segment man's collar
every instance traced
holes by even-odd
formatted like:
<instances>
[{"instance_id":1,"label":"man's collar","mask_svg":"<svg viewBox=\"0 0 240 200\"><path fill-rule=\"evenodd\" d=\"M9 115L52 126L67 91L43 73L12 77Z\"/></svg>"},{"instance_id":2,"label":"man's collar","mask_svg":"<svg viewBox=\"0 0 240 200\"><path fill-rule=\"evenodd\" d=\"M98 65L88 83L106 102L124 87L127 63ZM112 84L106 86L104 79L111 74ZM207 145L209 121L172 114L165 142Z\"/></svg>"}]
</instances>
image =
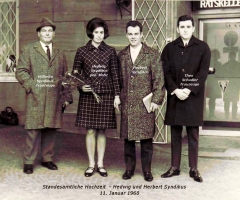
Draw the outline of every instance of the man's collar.
<instances>
[{"instance_id":1,"label":"man's collar","mask_svg":"<svg viewBox=\"0 0 240 200\"><path fill-rule=\"evenodd\" d=\"M130 45L130 49L134 51L140 51L140 50L142 47L143 46L141 42L140 45L139 45L136 47L135 48Z\"/></svg>"},{"instance_id":2,"label":"man's collar","mask_svg":"<svg viewBox=\"0 0 240 200\"><path fill-rule=\"evenodd\" d=\"M192 34L192 36L188 43L188 46L194 44L199 44L199 43L198 39L194 36ZM184 45L181 37L179 37L174 41L172 42L175 44L179 44L179 45L184 47Z\"/></svg>"},{"instance_id":3,"label":"man's collar","mask_svg":"<svg viewBox=\"0 0 240 200\"><path fill-rule=\"evenodd\" d=\"M39 41L41 45L41 46L45 48L47 46L49 46L49 48L52 48L52 43L48 44L46 44L39 40Z\"/></svg>"},{"instance_id":4,"label":"man's collar","mask_svg":"<svg viewBox=\"0 0 240 200\"><path fill-rule=\"evenodd\" d=\"M150 53L149 50L148 46L144 43L142 42L141 52L144 54L146 54ZM127 54L128 54L128 51L130 54L130 43L128 46L124 48L124 53Z\"/></svg>"}]
</instances>

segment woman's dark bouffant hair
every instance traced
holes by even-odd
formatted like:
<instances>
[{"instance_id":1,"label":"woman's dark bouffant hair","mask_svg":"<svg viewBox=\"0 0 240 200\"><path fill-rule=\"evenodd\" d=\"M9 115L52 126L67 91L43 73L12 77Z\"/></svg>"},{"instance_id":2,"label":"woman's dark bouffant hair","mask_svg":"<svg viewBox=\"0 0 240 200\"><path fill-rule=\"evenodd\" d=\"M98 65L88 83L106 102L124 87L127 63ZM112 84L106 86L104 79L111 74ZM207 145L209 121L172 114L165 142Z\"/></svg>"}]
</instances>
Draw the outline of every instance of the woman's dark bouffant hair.
<instances>
[{"instance_id":1,"label":"woman's dark bouffant hair","mask_svg":"<svg viewBox=\"0 0 240 200\"><path fill-rule=\"evenodd\" d=\"M87 36L91 39L93 39L93 32L96 28L101 27L103 27L104 31L104 39L106 39L109 35L108 27L104 20L100 18L95 18L91 19L88 23L86 28Z\"/></svg>"}]
</instances>

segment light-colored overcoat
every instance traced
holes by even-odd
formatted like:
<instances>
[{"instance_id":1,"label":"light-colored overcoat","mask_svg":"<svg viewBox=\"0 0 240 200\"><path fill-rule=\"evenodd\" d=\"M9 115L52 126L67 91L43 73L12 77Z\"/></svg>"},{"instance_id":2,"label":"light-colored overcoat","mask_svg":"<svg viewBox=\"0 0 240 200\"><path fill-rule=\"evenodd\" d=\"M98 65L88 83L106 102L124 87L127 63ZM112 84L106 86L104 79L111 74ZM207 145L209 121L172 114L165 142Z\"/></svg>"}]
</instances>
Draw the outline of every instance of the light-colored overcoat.
<instances>
[{"instance_id":1,"label":"light-colored overcoat","mask_svg":"<svg viewBox=\"0 0 240 200\"><path fill-rule=\"evenodd\" d=\"M47 56L39 41L25 46L21 55L20 56L16 71L16 77L20 84L25 88L26 94L26 117L25 128L28 129L56 128L61 128L62 122L62 106L65 101L72 102L72 96L70 90L63 90L62 83L62 78L67 70L67 65L65 56L63 52L58 48L53 45L51 60L49 61Z\"/></svg>"},{"instance_id":2,"label":"light-colored overcoat","mask_svg":"<svg viewBox=\"0 0 240 200\"><path fill-rule=\"evenodd\" d=\"M136 60L134 64L132 62L130 52L130 46L127 47L120 52L118 56L121 72L121 87L122 85L121 94L121 137L130 140L139 140L152 138L154 136L155 128L155 113L148 113L143 103L142 99L147 95L153 91L153 97L152 102L153 102L159 105L162 103L164 96L164 79L162 66L160 60L160 54L155 50L149 47L143 43L142 47Z\"/></svg>"}]
</instances>

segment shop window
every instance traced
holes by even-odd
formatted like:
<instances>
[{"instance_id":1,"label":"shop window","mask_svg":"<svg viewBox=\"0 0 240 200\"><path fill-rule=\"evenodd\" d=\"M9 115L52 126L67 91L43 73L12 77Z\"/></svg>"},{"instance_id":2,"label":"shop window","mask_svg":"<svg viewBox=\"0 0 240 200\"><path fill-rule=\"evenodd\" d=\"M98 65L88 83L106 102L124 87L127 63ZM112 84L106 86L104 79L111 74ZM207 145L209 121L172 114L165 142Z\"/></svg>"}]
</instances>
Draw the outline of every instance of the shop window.
<instances>
[{"instance_id":1,"label":"shop window","mask_svg":"<svg viewBox=\"0 0 240 200\"><path fill-rule=\"evenodd\" d=\"M0 0L0 82L14 82L16 81L14 73L16 68L16 61L18 57L19 41L18 43L19 37L19 14L18 8L19 0Z\"/></svg>"},{"instance_id":2,"label":"shop window","mask_svg":"<svg viewBox=\"0 0 240 200\"><path fill-rule=\"evenodd\" d=\"M208 19L200 21L200 38L206 42L207 42L211 50L211 60L210 67L215 68L215 74L209 75L206 82L205 86L205 97L204 124L204 129L216 129L220 127L226 127L231 128L236 127L240 127L239 121L240 117L240 65L240 22L239 18L229 18L224 19Z\"/></svg>"}]
</instances>

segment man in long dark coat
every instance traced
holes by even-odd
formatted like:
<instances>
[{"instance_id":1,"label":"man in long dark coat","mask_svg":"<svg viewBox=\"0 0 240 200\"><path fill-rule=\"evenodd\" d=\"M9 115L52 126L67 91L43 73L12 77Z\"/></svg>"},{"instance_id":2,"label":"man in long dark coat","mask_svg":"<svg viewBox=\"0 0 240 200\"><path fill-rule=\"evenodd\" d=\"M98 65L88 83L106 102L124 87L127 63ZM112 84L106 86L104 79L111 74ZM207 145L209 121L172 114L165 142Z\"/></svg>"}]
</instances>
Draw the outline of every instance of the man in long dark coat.
<instances>
[{"instance_id":1,"label":"man in long dark coat","mask_svg":"<svg viewBox=\"0 0 240 200\"><path fill-rule=\"evenodd\" d=\"M17 66L16 75L17 79L26 91L26 116L25 129L27 130L25 150L24 151L24 167L23 169L24 173L29 174L33 173L33 165L38 152L40 141L41 139L42 166L46 167L51 170L57 170L58 168L52 160L54 153L53 147L54 148L56 132L56 128L61 128L62 122L62 109L72 102L72 96L70 90L63 90L62 82L62 78L67 70L67 65L64 53L52 43L55 33L56 26L47 18L43 18L39 26L36 30L38 34L39 40L24 47Z\"/></svg>"},{"instance_id":2,"label":"man in long dark coat","mask_svg":"<svg viewBox=\"0 0 240 200\"><path fill-rule=\"evenodd\" d=\"M130 179L134 174L136 163L135 146L135 142L140 140L141 146L141 153L142 169L145 181L152 181L153 177L151 173L151 162L153 150L152 139L154 135L155 121L155 116L154 112L162 102L164 97L164 81L162 65L160 63L160 55L157 51L140 42L143 35L142 30L142 24L137 21L131 21L127 23L126 29L127 35L130 45L128 46L119 53L119 60L121 71L122 86L121 93L121 110L122 114L121 119L121 137L124 138L124 155L126 166L126 171L121 178L126 179ZM152 92L153 94L150 104L150 112L149 114L143 103L143 98Z\"/></svg>"},{"instance_id":3,"label":"man in long dark coat","mask_svg":"<svg viewBox=\"0 0 240 200\"><path fill-rule=\"evenodd\" d=\"M196 38L192 35L195 29L194 26L194 22L192 17L185 15L178 18L177 30L180 35L176 40L166 45L162 53L162 57L165 80L165 86L167 90L167 107L165 119L165 124L171 126L171 143L172 157L171 166L169 170L160 177L165 178L171 177L180 174L181 149L182 141L182 129L184 125L186 127L188 138L188 144L189 148L188 152L189 156L189 165L190 169L189 174L195 181L202 182L203 180L197 168L198 160L198 149L199 127L203 122L204 90L204 84L208 74L211 54L208 45L204 42Z\"/></svg>"}]
</instances>

